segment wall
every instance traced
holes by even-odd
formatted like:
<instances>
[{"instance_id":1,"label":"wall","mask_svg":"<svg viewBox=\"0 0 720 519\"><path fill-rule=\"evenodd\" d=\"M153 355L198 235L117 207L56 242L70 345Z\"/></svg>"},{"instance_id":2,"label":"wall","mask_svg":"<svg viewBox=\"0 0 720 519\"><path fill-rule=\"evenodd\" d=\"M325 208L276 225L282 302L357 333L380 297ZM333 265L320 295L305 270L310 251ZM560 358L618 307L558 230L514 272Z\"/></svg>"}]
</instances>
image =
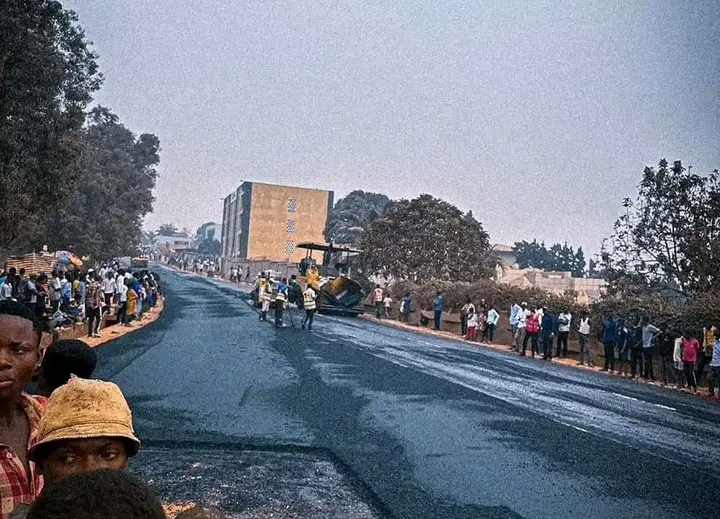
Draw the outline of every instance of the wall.
<instances>
[{"instance_id":1,"label":"wall","mask_svg":"<svg viewBox=\"0 0 720 519\"><path fill-rule=\"evenodd\" d=\"M332 202L333 192L288 186L253 183L250 207L247 258L252 259L266 258L272 260L296 262L305 257L306 251L299 249L287 250L286 245L289 240L294 244L301 242L315 242L324 243L323 231L326 224L329 206ZM288 231L288 220L294 221L294 232ZM294 200L295 212L289 211L290 200Z\"/></svg>"}]
</instances>

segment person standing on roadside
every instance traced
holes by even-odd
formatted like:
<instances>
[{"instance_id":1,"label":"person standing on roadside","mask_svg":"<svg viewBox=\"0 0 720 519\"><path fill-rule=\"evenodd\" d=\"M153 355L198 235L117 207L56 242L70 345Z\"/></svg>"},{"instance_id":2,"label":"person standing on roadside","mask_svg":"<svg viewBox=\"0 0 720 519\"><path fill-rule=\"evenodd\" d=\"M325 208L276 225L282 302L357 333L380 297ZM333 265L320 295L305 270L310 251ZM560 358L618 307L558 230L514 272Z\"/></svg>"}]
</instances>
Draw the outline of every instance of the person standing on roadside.
<instances>
[{"instance_id":1,"label":"person standing on roadside","mask_svg":"<svg viewBox=\"0 0 720 519\"><path fill-rule=\"evenodd\" d=\"M667 386L670 381L670 379L677 384L677 375L673 359L675 340L675 335L674 331L669 329L667 323L661 326L662 331L658 339L659 347L659 351L661 359L661 375L664 386Z\"/></svg>"},{"instance_id":2,"label":"person standing on roadside","mask_svg":"<svg viewBox=\"0 0 720 519\"><path fill-rule=\"evenodd\" d=\"M386 319L390 319L390 313L392 306L393 301L389 294L386 294L383 300L384 312L384 316Z\"/></svg>"},{"instance_id":3,"label":"person standing on roadside","mask_svg":"<svg viewBox=\"0 0 720 519\"><path fill-rule=\"evenodd\" d=\"M509 313L509 322L512 340L511 344L510 349L516 351L518 350L517 337L518 315L523 309L514 301L512 301Z\"/></svg>"},{"instance_id":4,"label":"person standing on roadside","mask_svg":"<svg viewBox=\"0 0 720 519\"><path fill-rule=\"evenodd\" d=\"M698 385L695 373L695 367L701 348L698 340L694 338L684 338L682 342L682 362L685 379L688 388L690 388L697 393Z\"/></svg>"},{"instance_id":5,"label":"person standing on roadside","mask_svg":"<svg viewBox=\"0 0 720 519\"><path fill-rule=\"evenodd\" d=\"M48 289L51 306L51 310L50 314L52 315L60 309L62 294L62 288L60 279L60 275L58 271L53 271L48 285Z\"/></svg>"},{"instance_id":6,"label":"person standing on roadside","mask_svg":"<svg viewBox=\"0 0 720 519\"><path fill-rule=\"evenodd\" d=\"M470 297L467 297L465 303L462 307L460 313L460 320L461 336L466 337L467 335L467 323L469 318L470 312L470 308L472 304Z\"/></svg>"},{"instance_id":7,"label":"person standing on roadside","mask_svg":"<svg viewBox=\"0 0 720 519\"><path fill-rule=\"evenodd\" d=\"M709 396L713 397L717 400L720 400L720 330L715 329L715 337L709 365L708 382Z\"/></svg>"},{"instance_id":8,"label":"person standing on roadside","mask_svg":"<svg viewBox=\"0 0 720 519\"><path fill-rule=\"evenodd\" d=\"M614 353L615 349L616 339L617 324L613 316L609 316L604 320L602 330L602 339L604 347L604 364L601 371L614 373L615 361L615 357Z\"/></svg>"},{"instance_id":9,"label":"person standing on roadside","mask_svg":"<svg viewBox=\"0 0 720 519\"><path fill-rule=\"evenodd\" d=\"M374 304L375 310L375 315L377 319L381 319L382 315L383 307L383 291L380 285L377 283L375 288L372 292L372 300Z\"/></svg>"},{"instance_id":10,"label":"person standing on roadside","mask_svg":"<svg viewBox=\"0 0 720 519\"><path fill-rule=\"evenodd\" d=\"M590 354L590 336L591 330L589 314L587 310L584 310L581 316L578 328L580 353L577 365L583 365L586 361L589 367L593 365Z\"/></svg>"},{"instance_id":11,"label":"person standing on roadside","mask_svg":"<svg viewBox=\"0 0 720 519\"><path fill-rule=\"evenodd\" d=\"M568 343L572 319L572 315L566 308L558 317L558 333L556 349L556 357L567 357L568 349Z\"/></svg>"},{"instance_id":12,"label":"person standing on roadside","mask_svg":"<svg viewBox=\"0 0 720 519\"><path fill-rule=\"evenodd\" d=\"M621 377L629 376L628 368L629 368L629 342L630 333L627 327L624 319L619 319L616 334L616 343L618 355L619 368L618 372Z\"/></svg>"},{"instance_id":13,"label":"person standing on roadside","mask_svg":"<svg viewBox=\"0 0 720 519\"><path fill-rule=\"evenodd\" d=\"M521 356L526 356L526 349L528 341L530 341L531 350L531 354L534 359L539 352L538 336L540 331L540 323L538 315L536 312L529 312L526 319L525 336L522 346Z\"/></svg>"},{"instance_id":14,"label":"person standing on roadside","mask_svg":"<svg viewBox=\"0 0 720 519\"><path fill-rule=\"evenodd\" d=\"M304 329L307 323L308 330L311 330L316 310L316 303L317 295L314 289L308 284L303 294L303 307L305 311L305 315L301 322L301 328Z\"/></svg>"},{"instance_id":15,"label":"person standing on roadside","mask_svg":"<svg viewBox=\"0 0 720 519\"><path fill-rule=\"evenodd\" d=\"M702 346L698 356L698 360L696 364L695 373L696 381L700 384L702 380L702 376L706 367L712 358L712 354L715 334L716 330L716 326L710 326L708 327L703 327Z\"/></svg>"},{"instance_id":16,"label":"person standing on roadside","mask_svg":"<svg viewBox=\"0 0 720 519\"><path fill-rule=\"evenodd\" d=\"M87 331L87 337L100 337L99 330L101 324L103 299L104 297L101 287L94 275L92 275L87 289L87 296L86 315L88 320Z\"/></svg>"},{"instance_id":17,"label":"person standing on roadside","mask_svg":"<svg viewBox=\"0 0 720 519\"><path fill-rule=\"evenodd\" d=\"M104 310L109 313L111 310L111 306L114 301L117 306L118 302L115 297L116 289L116 285L113 278L113 273L109 270L102 279L101 284L101 289L103 293L106 306L105 306Z\"/></svg>"},{"instance_id":18,"label":"person standing on roadside","mask_svg":"<svg viewBox=\"0 0 720 519\"><path fill-rule=\"evenodd\" d=\"M494 337L494 332L496 328L499 321L500 316L496 309L494 304L491 304L487 316L486 326L483 332L482 340L485 341L486 339L489 343L493 343Z\"/></svg>"},{"instance_id":19,"label":"person standing on roadside","mask_svg":"<svg viewBox=\"0 0 720 519\"><path fill-rule=\"evenodd\" d=\"M642 336L643 358L643 364L644 364L642 376L645 380L655 381L653 362L653 342L657 336L661 333L660 329L650 323L650 320L648 316L644 316L642 320Z\"/></svg>"},{"instance_id":20,"label":"person standing on roadside","mask_svg":"<svg viewBox=\"0 0 720 519\"><path fill-rule=\"evenodd\" d=\"M522 345L525 344L526 331L527 319L527 303L522 301L520 310L517 312L516 317L517 323L515 336L514 341L516 345L516 351L519 352Z\"/></svg>"},{"instance_id":21,"label":"person standing on roadside","mask_svg":"<svg viewBox=\"0 0 720 519\"><path fill-rule=\"evenodd\" d=\"M444 308L444 299L441 293L439 291L436 296L433 300L434 324L434 330L439 331L440 329L442 313Z\"/></svg>"},{"instance_id":22,"label":"person standing on roadside","mask_svg":"<svg viewBox=\"0 0 720 519\"><path fill-rule=\"evenodd\" d=\"M630 330L629 337L630 360L631 370L631 378L635 378L637 374L642 374L643 368L642 356L643 346L643 335L642 322L638 320L638 323Z\"/></svg>"},{"instance_id":23,"label":"person standing on roadside","mask_svg":"<svg viewBox=\"0 0 720 519\"><path fill-rule=\"evenodd\" d=\"M412 299L410 294L406 293L402 301L402 312L401 310L403 322L409 323L409 317L412 310Z\"/></svg>"},{"instance_id":24,"label":"person standing on roadside","mask_svg":"<svg viewBox=\"0 0 720 519\"><path fill-rule=\"evenodd\" d=\"M474 306L471 305L471 307L468 311L467 318L466 334L464 337L470 341L474 341L476 337L476 333L479 325L479 320L477 312L475 310Z\"/></svg>"},{"instance_id":25,"label":"person standing on roadside","mask_svg":"<svg viewBox=\"0 0 720 519\"><path fill-rule=\"evenodd\" d=\"M543 307L543 315L541 323L541 331L543 354L543 360L552 361L552 351L553 339L555 335L555 329L556 323L553 314L545 307Z\"/></svg>"}]
</instances>

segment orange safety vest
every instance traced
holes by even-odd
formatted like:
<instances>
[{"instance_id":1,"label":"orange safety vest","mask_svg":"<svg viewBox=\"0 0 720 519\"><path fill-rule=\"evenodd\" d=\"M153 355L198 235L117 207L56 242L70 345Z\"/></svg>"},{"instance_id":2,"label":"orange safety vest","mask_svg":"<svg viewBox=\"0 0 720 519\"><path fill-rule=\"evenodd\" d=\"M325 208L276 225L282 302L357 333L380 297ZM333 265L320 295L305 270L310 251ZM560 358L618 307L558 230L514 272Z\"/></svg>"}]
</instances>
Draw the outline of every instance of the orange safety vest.
<instances>
[{"instance_id":1,"label":"orange safety vest","mask_svg":"<svg viewBox=\"0 0 720 519\"><path fill-rule=\"evenodd\" d=\"M382 289L378 288L377 288L373 290L373 298L374 302L382 302L383 300L383 293Z\"/></svg>"}]
</instances>

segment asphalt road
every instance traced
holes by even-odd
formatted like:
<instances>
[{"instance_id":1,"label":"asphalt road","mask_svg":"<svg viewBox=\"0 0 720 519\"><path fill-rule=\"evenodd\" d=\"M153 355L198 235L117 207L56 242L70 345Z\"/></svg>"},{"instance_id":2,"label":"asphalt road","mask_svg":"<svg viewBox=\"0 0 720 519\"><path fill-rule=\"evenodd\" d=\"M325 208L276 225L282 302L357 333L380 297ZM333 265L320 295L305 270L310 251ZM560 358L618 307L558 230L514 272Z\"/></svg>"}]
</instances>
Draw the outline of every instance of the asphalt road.
<instances>
[{"instance_id":1,"label":"asphalt road","mask_svg":"<svg viewBox=\"0 0 720 519\"><path fill-rule=\"evenodd\" d=\"M278 330L260 321L237 289L218 282L163 270L167 307L156 323L101 347L97 377L115 380L127 395L146 454L136 459L136 469L157 483L161 493L178 497L179 490L170 488L188 462L169 468L158 460L196 459L211 471L216 464L202 449L209 449L246 467L253 465L245 459L252 450L318 456L316 463L329 463L345 480L328 479L330 485L348 486L373 512L315 513L316 517L477 518L718 518L720 511L720 405L686 394L511 355L504 352L436 338L362 320L319 316L312 333L293 327ZM184 497L210 499L239 513L243 482L226 467L216 467L215 482L192 494L186 485ZM306 491L271 497L275 507L284 499L340 501L339 495L315 486L311 498Z\"/></svg>"}]
</instances>

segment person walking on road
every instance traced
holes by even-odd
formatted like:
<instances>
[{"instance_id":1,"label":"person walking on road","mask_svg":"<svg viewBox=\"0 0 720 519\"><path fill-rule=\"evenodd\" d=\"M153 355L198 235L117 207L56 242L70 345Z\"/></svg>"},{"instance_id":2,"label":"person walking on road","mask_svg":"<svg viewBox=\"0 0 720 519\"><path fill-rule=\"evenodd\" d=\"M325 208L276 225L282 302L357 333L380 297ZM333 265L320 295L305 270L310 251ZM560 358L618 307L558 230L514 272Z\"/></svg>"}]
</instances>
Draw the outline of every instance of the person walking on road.
<instances>
[{"instance_id":1,"label":"person walking on road","mask_svg":"<svg viewBox=\"0 0 720 519\"><path fill-rule=\"evenodd\" d=\"M555 318L551 312L545 307L543 309L543 315L541 323L541 332L543 352L543 360L552 361L552 353L553 339L555 335Z\"/></svg>"},{"instance_id":2,"label":"person walking on road","mask_svg":"<svg viewBox=\"0 0 720 519\"><path fill-rule=\"evenodd\" d=\"M270 280L266 279L264 273L260 281L258 291L258 298L260 306L260 312L259 319L263 321L267 321L267 316L270 306L272 299L272 290Z\"/></svg>"},{"instance_id":3,"label":"person walking on road","mask_svg":"<svg viewBox=\"0 0 720 519\"><path fill-rule=\"evenodd\" d=\"M377 283L375 288L372 292L372 298L375 308L375 315L377 319L381 319L382 315L383 307L383 302L384 298L383 295L383 291L380 285Z\"/></svg>"},{"instance_id":4,"label":"person walking on road","mask_svg":"<svg viewBox=\"0 0 720 519\"><path fill-rule=\"evenodd\" d=\"M434 324L434 330L439 331L440 327L442 314L444 307L444 299L441 293L439 291L436 296L433 300Z\"/></svg>"},{"instance_id":5,"label":"person walking on road","mask_svg":"<svg viewBox=\"0 0 720 519\"><path fill-rule=\"evenodd\" d=\"M283 322L283 316L285 305L287 302L288 296L288 292L287 279L284 277L278 285L275 300L275 327L280 328L284 327Z\"/></svg>"},{"instance_id":6,"label":"person walking on road","mask_svg":"<svg viewBox=\"0 0 720 519\"><path fill-rule=\"evenodd\" d=\"M617 324L614 317L610 316L604 320L602 330L602 339L604 347L604 363L601 371L614 373L615 369L615 355L614 355L616 340Z\"/></svg>"},{"instance_id":7,"label":"person walking on road","mask_svg":"<svg viewBox=\"0 0 720 519\"><path fill-rule=\"evenodd\" d=\"M390 313L392 306L393 301L389 294L386 294L383 300L384 314L385 319L390 319Z\"/></svg>"},{"instance_id":8,"label":"person walking on road","mask_svg":"<svg viewBox=\"0 0 720 519\"><path fill-rule=\"evenodd\" d=\"M307 323L308 330L311 330L316 310L316 303L317 295L314 289L309 284L303 293L303 306L305 310L305 315L301 322L301 328L304 329Z\"/></svg>"},{"instance_id":9,"label":"person walking on road","mask_svg":"<svg viewBox=\"0 0 720 519\"><path fill-rule=\"evenodd\" d=\"M590 335L591 331L590 320L588 312L586 310L582 312L578 328L580 353L577 365L583 365L586 361L589 367L593 365L590 355Z\"/></svg>"}]
</instances>

